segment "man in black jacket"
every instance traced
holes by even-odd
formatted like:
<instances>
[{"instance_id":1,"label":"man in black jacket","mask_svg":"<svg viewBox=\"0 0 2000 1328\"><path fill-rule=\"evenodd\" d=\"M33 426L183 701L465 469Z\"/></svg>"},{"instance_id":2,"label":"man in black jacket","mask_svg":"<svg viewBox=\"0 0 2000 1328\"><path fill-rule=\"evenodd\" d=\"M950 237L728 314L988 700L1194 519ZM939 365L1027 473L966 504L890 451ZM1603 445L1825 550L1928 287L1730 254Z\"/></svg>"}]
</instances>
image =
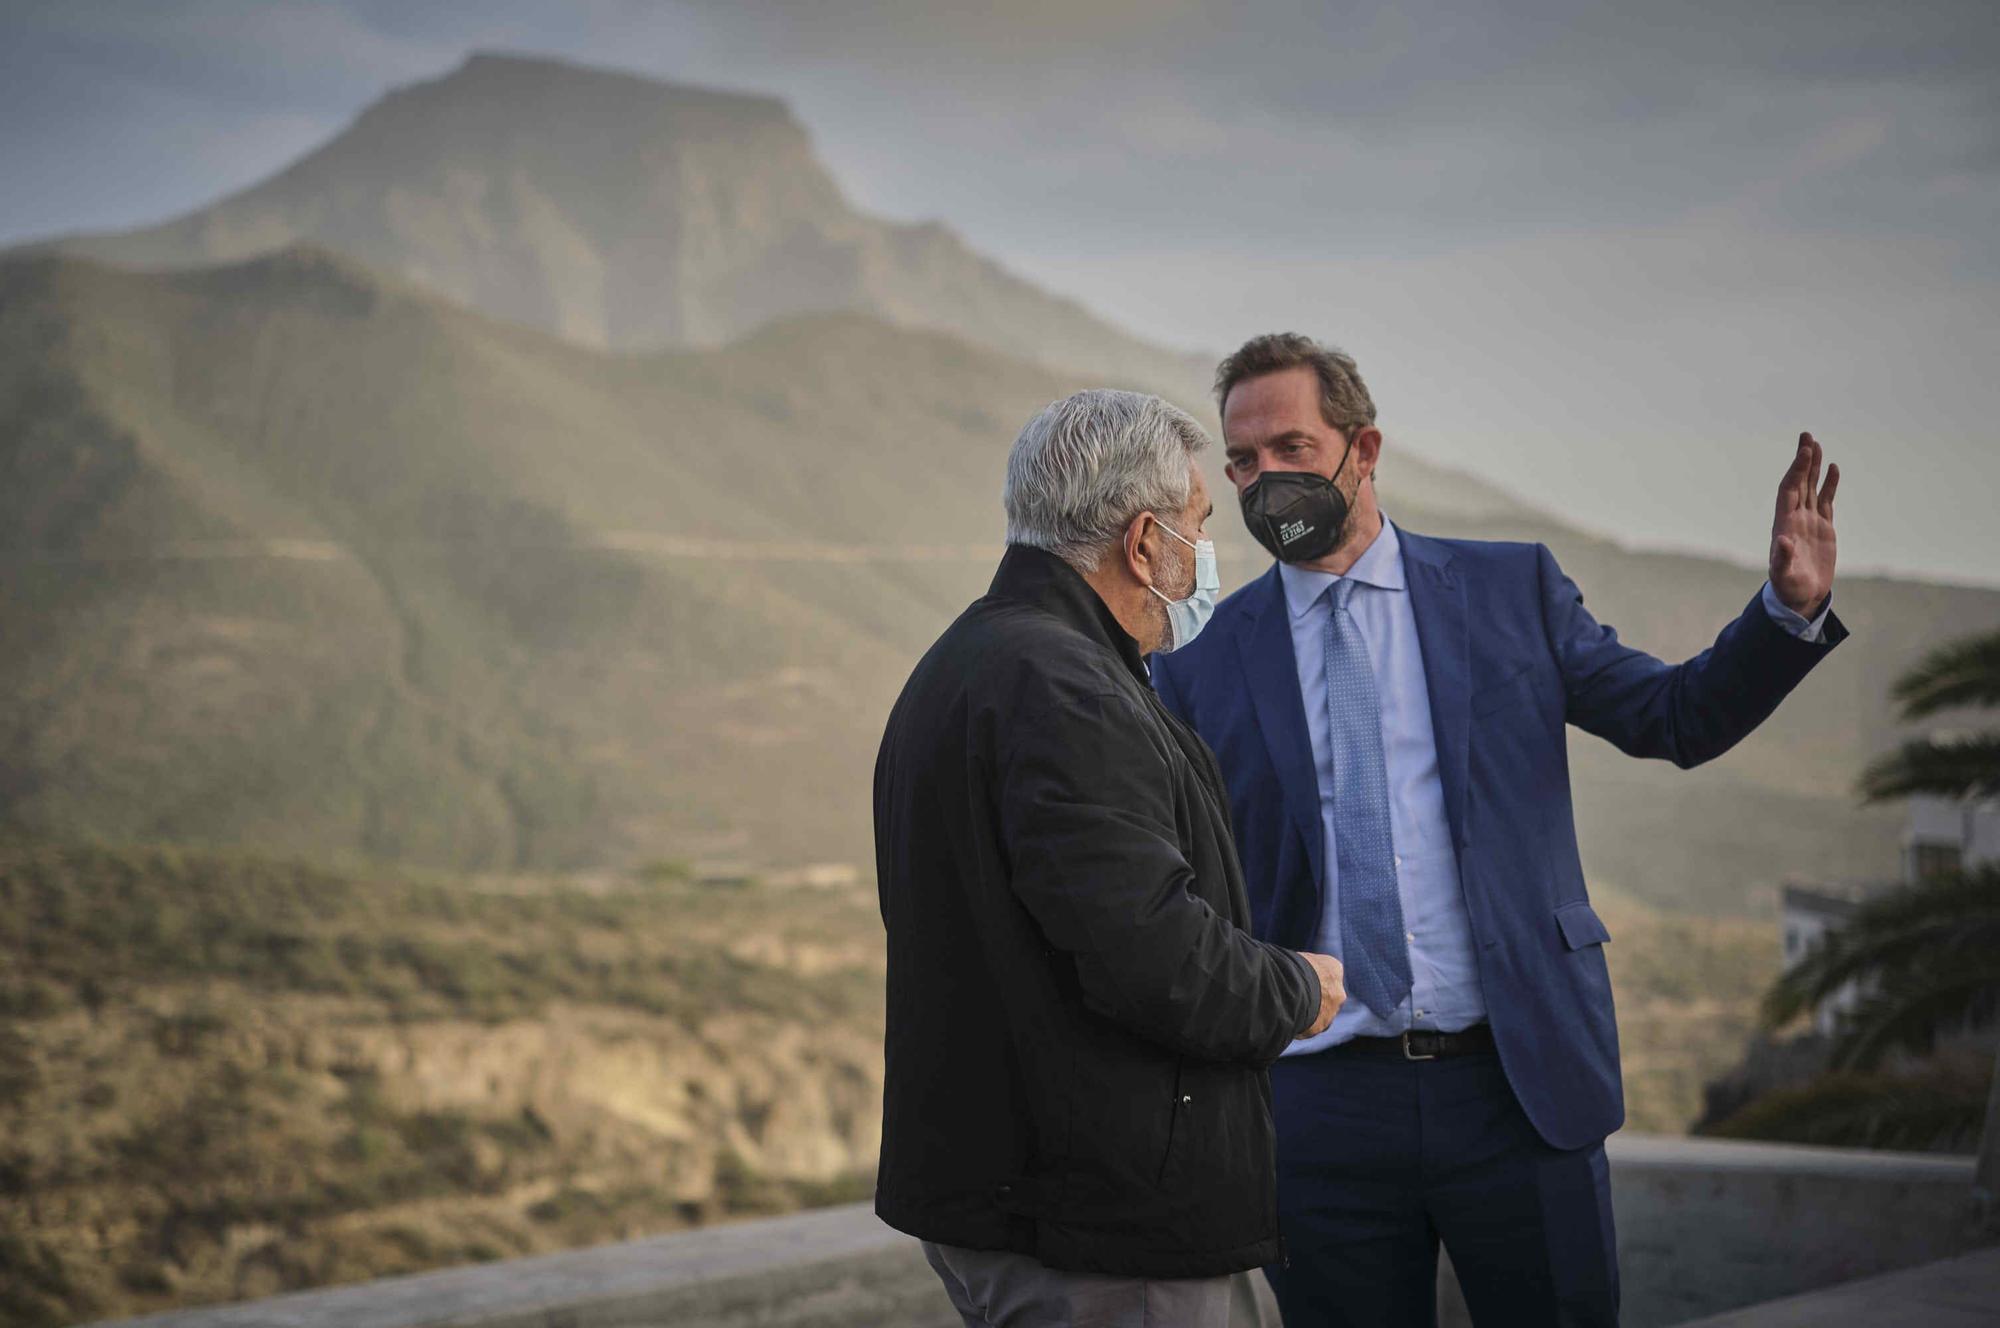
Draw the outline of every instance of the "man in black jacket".
<instances>
[{"instance_id":1,"label":"man in black jacket","mask_svg":"<svg viewBox=\"0 0 2000 1328\"><path fill-rule=\"evenodd\" d=\"M1209 440L1194 420L1156 397L1092 390L1050 405L1025 427L1010 453L1005 491L1009 546L987 595L970 606L919 662L890 717L877 763L874 796L879 888L889 947L884 1133L876 1206L884 1221L919 1238L966 1323L1014 1328L1226 1324L1227 1275L1280 1260L1267 1067L1293 1039L1323 1030L1344 997L1338 961L1255 941L1219 772L1209 749L1154 698L1143 656L1186 643L1213 604L1213 549L1200 532L1211 507L1194 458Z\"/></svg>"}]
</instances>

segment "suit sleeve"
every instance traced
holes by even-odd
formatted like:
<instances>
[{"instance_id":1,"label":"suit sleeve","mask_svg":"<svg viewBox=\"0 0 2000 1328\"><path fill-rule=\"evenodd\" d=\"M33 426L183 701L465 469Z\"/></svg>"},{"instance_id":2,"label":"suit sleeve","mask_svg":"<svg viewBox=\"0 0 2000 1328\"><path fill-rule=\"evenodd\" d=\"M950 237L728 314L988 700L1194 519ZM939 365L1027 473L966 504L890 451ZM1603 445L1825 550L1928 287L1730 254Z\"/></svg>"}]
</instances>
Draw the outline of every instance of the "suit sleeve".
<instances>
[{"instance_id":1,"label":"suit sleeve","mask_svg":"<svg viewBox=\"0 0 2000 1328\"><path fill-rule=\"evenodd\" d=\"M1173 771L1132 700L1107 694L1068 702L1017 728L1001 765L1001 829L1014 891L1053 947L1072 959L1086 1005L1140 1037L1202 1060L1264 1064L1273 1061L1318 1012L1318 980L1296 955L1253 938L1187 890L1195 874L1179 847L1173 803Z\"/></svg>"},{"instance_id":2,"label":"suit sleeve","mask_svg":"<svg viewBox=\"0 0 2000 1328\"><path fill-rule=\"evenodd\" d=\"M1607 740L1629 755L1670 760L1685 769L1718 757L1755 729L1823 657L1848 634L1838 618L1828 613L1820 641L1806 641L1787 632L1765 611L1761 591L1708 648L1681 664L1669 664L1619 641L1616 631L1597 622L1583 604L1582 595L1545 546L1536 545L1545 630L1563 680L1568 722Z\"/></svg>"}]
</instances>

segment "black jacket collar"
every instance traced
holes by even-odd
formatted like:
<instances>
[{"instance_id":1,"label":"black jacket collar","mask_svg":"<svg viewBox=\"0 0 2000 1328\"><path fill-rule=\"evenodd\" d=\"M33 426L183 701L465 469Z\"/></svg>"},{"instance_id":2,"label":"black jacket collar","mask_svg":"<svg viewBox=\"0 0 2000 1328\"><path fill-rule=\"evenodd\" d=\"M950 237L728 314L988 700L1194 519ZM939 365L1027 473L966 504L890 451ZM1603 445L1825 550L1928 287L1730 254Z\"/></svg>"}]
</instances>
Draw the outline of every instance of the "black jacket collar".
<instances>
[{"instance_id":1,"label":"black jacket collar","mask_svg":"<svg viewBox=\"0 0 2000 1328\"><path fill-rule=\"evenodd\" d=\"M1150 678L1135 640L1128 634L1096 591L1066 562L1046 550L1013 543L1007 548L989 589L989 595L1030 603L1048 612L1089 639L1113 651L1141 683L1150 687Z\"/></svg>"}]
</instances>

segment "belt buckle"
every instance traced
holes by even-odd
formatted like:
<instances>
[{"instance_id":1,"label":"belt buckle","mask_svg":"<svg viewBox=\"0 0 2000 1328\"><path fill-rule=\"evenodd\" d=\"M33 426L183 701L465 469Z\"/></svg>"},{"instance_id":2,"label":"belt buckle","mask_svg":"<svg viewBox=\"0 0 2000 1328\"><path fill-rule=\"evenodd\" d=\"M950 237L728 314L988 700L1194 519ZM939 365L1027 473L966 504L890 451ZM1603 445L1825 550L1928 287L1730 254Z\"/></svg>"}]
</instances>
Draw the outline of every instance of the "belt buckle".
<instances>
[{"instance_id":1,"label":"belt buckle","mask_svg":"<svg viewBox=\"0 0 2000 1328\"><path fill-rule=\"evenodd\" d=\"M1416 1062L1434 1060L1439 1057L1435 1051L1428 1054L1414 1054L1411 1049L1411 1037L1420 1030L1406 1030L1400 1036L1401 1047L1404 1058L1408 1061Z\"/></svg>"}]
</instances>

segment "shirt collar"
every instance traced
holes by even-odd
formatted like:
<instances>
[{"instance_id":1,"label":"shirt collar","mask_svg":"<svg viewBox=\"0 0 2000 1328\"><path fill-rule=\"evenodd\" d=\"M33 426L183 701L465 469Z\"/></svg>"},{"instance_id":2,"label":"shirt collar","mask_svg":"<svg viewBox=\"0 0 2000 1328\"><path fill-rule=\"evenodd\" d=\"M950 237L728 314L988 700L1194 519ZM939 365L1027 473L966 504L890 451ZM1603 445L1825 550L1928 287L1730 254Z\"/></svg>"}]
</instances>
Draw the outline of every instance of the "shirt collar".
<instances>
[{"instance_id":1,"label":"shirt collar","mask_svg":"<svg viewBox=\"0 0 2000 1328\"><path fill-rule=\"evenodd\" d=\"M1332 584L1343 579L1384 590L1401 591L1406 589L1405 573L1400 553L1400 542L1395 527L1385 517L1382 529L1344 577L1283 563L1278 568L1290 615L1295 619L1304 615Z\"/></svg>"}]
</instances>

